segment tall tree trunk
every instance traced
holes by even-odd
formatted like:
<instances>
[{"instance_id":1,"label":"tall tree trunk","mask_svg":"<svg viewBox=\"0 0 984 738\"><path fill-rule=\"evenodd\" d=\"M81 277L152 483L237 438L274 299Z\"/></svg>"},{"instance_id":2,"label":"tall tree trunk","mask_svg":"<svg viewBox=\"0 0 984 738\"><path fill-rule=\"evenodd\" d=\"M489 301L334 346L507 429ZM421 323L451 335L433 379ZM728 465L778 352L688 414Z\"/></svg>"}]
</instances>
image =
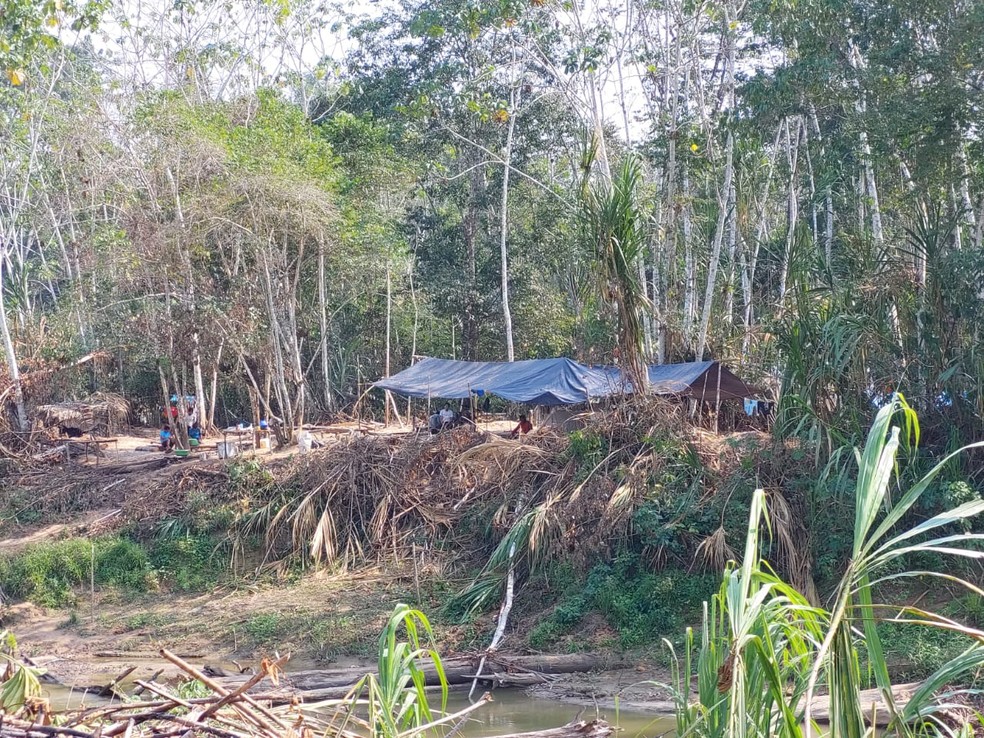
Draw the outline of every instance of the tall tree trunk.
<instances>
[{"instance_id":1,"label":"tall tree trunk","mask_svg":"<svg viewBox=\"0 0 984 738\"><path fill-rule=\"evenodd\" d=\"M293 423L294 419L293 405L287 384L286 365L280 334L282 330L280 317L275 308L273 285L269 262L268 249L261 249L266 302L271 331L269 338L271 344L273 359L273 370L276 381L274 385L274 393L277 399L284 426L283 441L288 444L292 441L295 428ZM272 238L268 246L272 244Z\"/></svg>"},{"instance_id":2,"label":"tall tree trunk","mask_svg":"<svg viewBox=\"0 0 984 738\"><path fill-rule=\"evenodd\" d=\"M682 210L684 253L684 298L682 328L684 345L689 349L692 345L693 323L695 315L696 287L696 267L693 249L693 233L691 203L691 190L689 174L689 167L682 165L682 193L683 197Z\"/></svg>"},{"instance_id":3,"label":"tall tree trunk","mask_svg":"<svg viewBox=\"0 0 984 738\"><path fill-rule=\"evenodd\" d=\"M4 296L5 292L5 271L6 261L5 254L0 253L0 337L2 337L9 375L11 380L17 430L22 433L29 431L29 421L26 408L22 382L15 348L9 328L6 305Z\"/></svg>"},{"instance_id":4,"label":"tall tree trunk","mask_svg":"<svg viewBox=\"0 0 984 738\"><path fill-rule=\"evenodd\" d=\"M172 186L176 213L181 235L179 239L178 248L183 264L183 268L187 282L187 292L189 304L189 311L194 327L191 334L191 353L195 391L195 400L196 416L200 419L204 419L206 414L205 401L205 390L201 362L201 347L200 336L197 326L197 301L195 285L195 273L188 245L185 241L187 234L182 202L177 181L170 167L165 170Z\"/></svg>"},{"instance_id":5,"label":"tall tree trunk","mask_svg":"<svg viewBox=\"0 0 984 738\"><path fill-rule=\"evenodd\" d=\"M758 219L750 255L743 258L742 276L743 292L744 336L742 346L742 356L748 356L751 346L752 327L754 320L754 283L759 254L768 230L768 217L771 188L784 124L780 123L777 127L772 147L760 206L757 202Z\"/></svg>"},{"instance_id":6,"label":"tall tree trunk","mask_svg":"<svg viewBox=\"0 0 984 738\"><path fill-rule=\"evenodd\" d=\"M719 210L708 271L702 315L697 339L696 358L702 362L706 345L711 312L713 306L717 274L719 268L722 245L728 217L733 206L731 201L733 172L733 156L734 142L733 135L729 131L726 144L724 182L719 192L718 199Z\"/></svg>"},{"instance_id":7,"label":"tall tree trunk","mask_svg":"<svg viewBox=\"0 0 984 738\"><path fill-rule=\"evenodd\" d=\"M480 210L485 200L485 176L483 166L472 151L465 160L466 167L471 167L469 178L469 191L463 218L463 232L466 251L466 274L467 278L465 307L464 311L461 341L461 358L465 360L476 360L478 356L479 325L478 317L477 252L478 247Z\"/></svg>"},{"instance_id":8,"label":"tall tree trunk","mask_svg":"<svg viewBox=\"0 0 984 738\"><path fill-rule=\"evenodd\" d=\"M515 360L512 319L509 296L508 241L508 195L515 125L518 114L518 93L515 84L510 91L509 117L506 140L503 156L503 172L500 215L500 249L501 271L501 292L507 357L507 361L511 362Z\"/></svg>"},{"instance_id":9,"label":"tall tree trunk","mask_svg":"<svg viewBox=\"0 0 984 738\"><path fill-rule=\"evenodd\" d=\"M218 385L218 378L221 365L221 360L225 342L224 338L220 340L213 369L211 381L210 403L206 427L210 430L215 429L215 412L217 403Z\"/></svg>"},{"instance_id":10,"label":"tall tree trunk","mask_svg":"<svg viewBox=\"0 0 984 738\"><path fill-rule=\"evenodd\" d=\"M788 119L786 124L787 152L787 161L789 168L789 176L787 194L787 229L780 275L779 296L780 306L784 300L786 294L790 273L798 214L799 200L797 181L798 169L798 158L801 120L797 117L795 121L795 132L790 130Z\"/></svg>"},{"instance_id":11,"label":"tall tree trunk","mask_svg":"<svg viewBox=\"0 0 984 738\"><path fill-rule=\"evenodd\" d=\"M723 314L723 319L727 324L730 330L734 322L734 303L736 275L736 261L738 233L738 213L737 190L734 177L732 177L730 200L732 204L728 222L727 233L728 255L727 263L728 267L727 280L725 286L725 300Z\"/></svg>"},{"instance_id":12,"label":"tall tree trunk","mask_svg":"<svg viewBox=\"0 0 984 738\"><path fill-rule=\"evenodd\" d=\"M325 407L330 412L334 410L334 397L332 393L328 341L328 319L327 294L325 268L325 246L323 237L320 237L318 243L317 265L318 273L319 316L320 324L320 349Z\"/></svg>"}]
</instances>

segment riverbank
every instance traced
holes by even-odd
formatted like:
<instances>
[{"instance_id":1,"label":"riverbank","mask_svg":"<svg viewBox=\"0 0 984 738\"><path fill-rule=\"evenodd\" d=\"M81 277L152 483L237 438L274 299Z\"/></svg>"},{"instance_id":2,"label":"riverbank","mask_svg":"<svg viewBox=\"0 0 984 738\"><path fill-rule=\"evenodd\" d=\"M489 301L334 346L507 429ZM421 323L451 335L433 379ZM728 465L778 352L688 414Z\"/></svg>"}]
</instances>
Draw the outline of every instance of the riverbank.
<instances>
[{"instance_id":1,"label":"riverbank","mask_svg":"<svg viewBox=\"0 0 984 738\"><path fill-rule=\"evenodd\" d=\"M345 438L307 455L184 462L157 456L142 464L101 462L72 469L22 470L4 480L0 586L9 598L2 622L20 638L21 648L70 683L83 685L137 661L142 669L156 669L155 655L162 646L230 672L274 653L293 653L292 670L373 663L379 633L396 602L407 603L429 615L442 656L480 653L491 641L504 582L504 541L520 541L515 602L500 650L513 653L610 653L630 662L629 669L557 680L543 688L546 698L609 706L665 703L666 694L647 682L667 682L665 638L676 643L700 620L701 604L714 593L747 528L748 500L756 486L768 486L774 536L768 543L777 568L806 593L814 589L813 571L838 572L845 538L833 524L817 551L795 544L808 538L807 522L844 519L838 497L809 513L807 495L816 473L803 446L754 432L718 436L689 427L663 405L647 405L568 435L547 432L519 443L463 430L437 436ZM963 646L953 634L884 622L890 675L902 683L923 677ZM898 592L900 600L925 601L925 593ZM969 611L974 602L952 604Z\"/></svg>"}]
</instances>

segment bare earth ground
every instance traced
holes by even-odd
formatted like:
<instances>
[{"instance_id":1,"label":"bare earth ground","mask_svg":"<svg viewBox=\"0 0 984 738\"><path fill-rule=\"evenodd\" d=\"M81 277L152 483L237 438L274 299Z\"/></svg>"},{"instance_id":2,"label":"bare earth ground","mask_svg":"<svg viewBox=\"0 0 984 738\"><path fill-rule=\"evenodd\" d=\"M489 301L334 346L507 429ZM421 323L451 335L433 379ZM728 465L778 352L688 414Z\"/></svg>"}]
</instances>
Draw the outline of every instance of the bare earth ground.
<instances>
[{"instance_id":1,"label":"bare earth ground","mask_svg":"<svg viewBox=\"0 0 984 738\"><path fill-rule=\"evenodd\" d=\"M157 654L165 647L201 667L206 664L234 673L240 665L255 665L261 656L289 652L294 653L289 670L360 664L371 670L378 635L393 604L406 594L388 572L372 571L332 577L306 576L298 585L257 587L199 595L159 595L124 601L117 596L97 594L94 602L85 601L73 612L49 611L27 604L13 606L3 615L3 625L16 632L23 654L30 657L68 688L105 684L129 666L138 666L129 679L148 678L163 668L162 680L178 680L179 672ZM664 669L642 659L632 669L566 675L531 691L536 697L611 710L618 708L663 714L672 709L665 691L654 683L668 680ZM452 655L463 634L452 628L437 628L444 655Z\"/></svg>"}]
</instances>

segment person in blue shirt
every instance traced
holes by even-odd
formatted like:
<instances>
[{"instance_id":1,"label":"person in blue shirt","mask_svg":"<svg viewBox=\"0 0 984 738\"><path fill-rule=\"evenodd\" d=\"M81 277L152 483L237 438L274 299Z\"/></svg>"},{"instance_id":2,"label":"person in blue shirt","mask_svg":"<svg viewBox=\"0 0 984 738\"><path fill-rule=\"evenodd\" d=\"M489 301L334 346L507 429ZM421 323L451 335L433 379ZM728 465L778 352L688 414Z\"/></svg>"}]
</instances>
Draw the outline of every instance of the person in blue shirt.
<instances>
[{"instance_id":1,"label":"person in blue shirt","mask_svg":"<svg viewBox=\"0 0 984 738\"><path fill-rule=\"evenodd\" d=\"M171 450L174 446L174 441L169 424L164 424L160 431L160 443L159 450L164 451Z\"/></svg>"}]
</instances>

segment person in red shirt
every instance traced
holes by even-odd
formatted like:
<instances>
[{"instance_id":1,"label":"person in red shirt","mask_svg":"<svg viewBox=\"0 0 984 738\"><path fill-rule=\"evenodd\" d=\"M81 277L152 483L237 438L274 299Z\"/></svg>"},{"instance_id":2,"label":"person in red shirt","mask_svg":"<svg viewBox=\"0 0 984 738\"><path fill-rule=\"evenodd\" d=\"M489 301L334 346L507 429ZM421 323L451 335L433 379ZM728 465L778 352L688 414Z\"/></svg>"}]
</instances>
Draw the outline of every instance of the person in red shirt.
<instances>
[{"instance_id":1,"label":"person in red shirt","mask_svg":"<svg viewBox=\"0 0 984 738\"><path fill-rule=\"evenodd\" d=\"M511 438L515 438L521 435L529 434L533 428L532 424L524 413L519 416L519 423L512 431L510 435Z\"/></svg>"}]
</instances>

